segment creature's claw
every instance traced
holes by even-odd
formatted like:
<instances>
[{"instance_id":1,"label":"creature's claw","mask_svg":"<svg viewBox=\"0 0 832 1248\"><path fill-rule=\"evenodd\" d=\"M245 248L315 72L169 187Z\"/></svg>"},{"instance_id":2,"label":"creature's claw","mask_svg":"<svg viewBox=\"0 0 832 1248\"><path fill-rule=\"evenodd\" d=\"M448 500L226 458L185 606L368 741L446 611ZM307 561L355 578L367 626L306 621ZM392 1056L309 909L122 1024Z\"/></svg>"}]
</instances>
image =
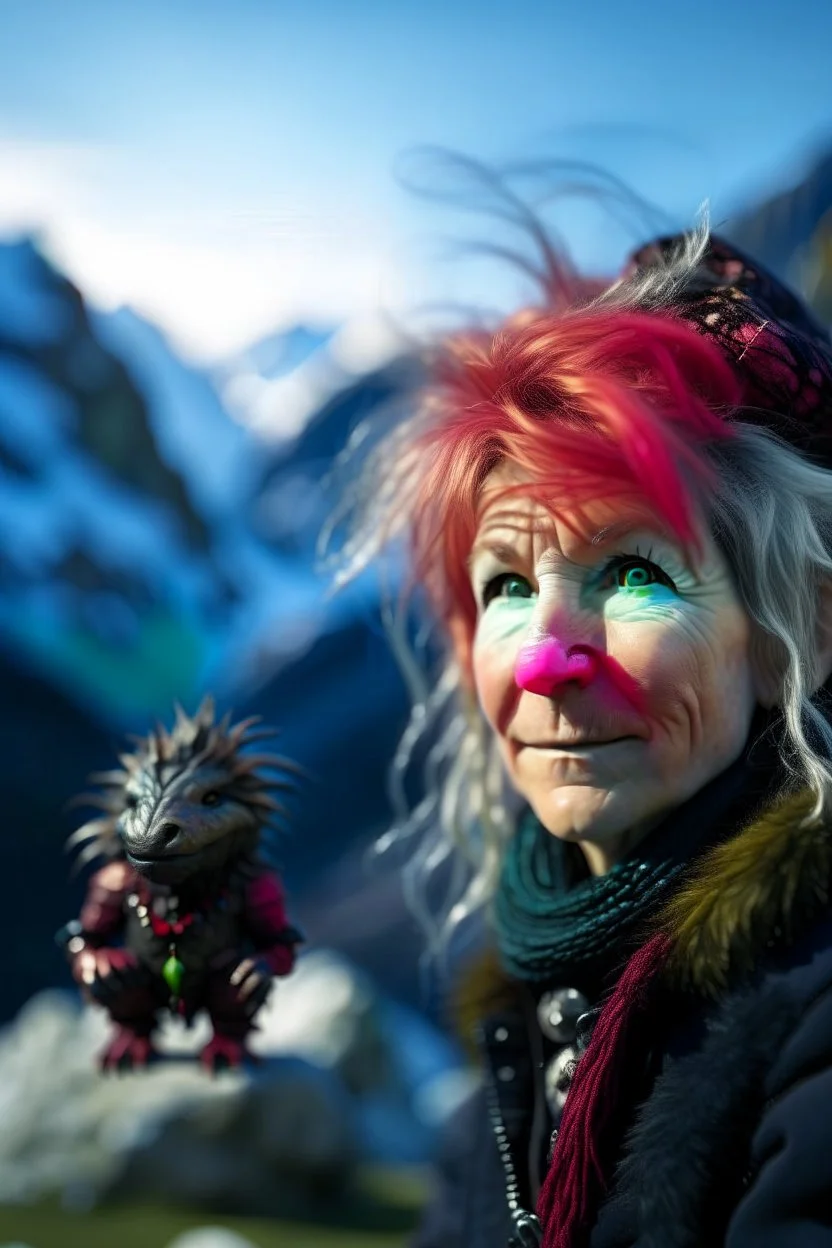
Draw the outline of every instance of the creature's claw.
<instances>
[{"instance_id":1,"label":"creature's claw","mask_svg":"<svg viewBox=\"0 0 832 1248\"><path fill-rule=\"evenodd\" d=\"M103 1072L126 1071L141 1068L146 1068L156 1055L149 1034L138 1033L131 1028L124 1026L120 1026L100 1057L100 1067Z\"/></svg>"},{"instance_id":2,"label":"creature's claw","mask_svg":"<svg viewBox=\"0 0 832 1248\"><path fill-rule=\"evenodd\" d=\"M199 1058L209 1072L215 1074L225 1069L239 1068L244 1063L256 1060L246 1047L242 1038L215 1033L203 1049Z\"/></svg>"},{"instance_id":3,"label":"creature's claw","mask_svg":"<svg viewBox=\"0 0 832 1248\"><path fill-rule=\"evenodd\" d=\"M250 1019L262 1006L269 995L272 987L272 972L267 962L259 958L246 958L237 965L230 977L230 983L235 990L238 1004Z\"/></svg>"},{"instance_id":4,"label":"creature's claw","mask_svg":"<svg viewBox=\"0 0 832 1248\"><path fill-rule=\"evenodd\" d=\"M130 950L119 948L84 949L79 956L79 977L86 986L89 996L101 1005L108 1006L127 990L144 980L146 973L140 968L137 958Z\"/></svg>"}]
</instances>

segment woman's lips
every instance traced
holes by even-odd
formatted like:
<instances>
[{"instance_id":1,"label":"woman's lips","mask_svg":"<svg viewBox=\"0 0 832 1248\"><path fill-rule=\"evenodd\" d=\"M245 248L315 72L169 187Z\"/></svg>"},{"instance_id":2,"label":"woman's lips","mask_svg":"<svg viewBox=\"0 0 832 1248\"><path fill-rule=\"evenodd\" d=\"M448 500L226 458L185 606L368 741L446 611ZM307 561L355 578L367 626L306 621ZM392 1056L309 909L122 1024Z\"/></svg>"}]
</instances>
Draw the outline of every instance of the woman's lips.
<instances>
[{"instance_id":1,"label":"woman's lips","mask_svg":"<svg viewBox=\"0 0 832 1248\"><path fill-rule=\"evenodd\" d=\"M578 737L567 740L545 741L516 741L516 749L518 753L524 749L546 750L560 752L573 752L603 747L637 739L631 734L614 737L602 738Z\"/></svg>"}]
</instances>

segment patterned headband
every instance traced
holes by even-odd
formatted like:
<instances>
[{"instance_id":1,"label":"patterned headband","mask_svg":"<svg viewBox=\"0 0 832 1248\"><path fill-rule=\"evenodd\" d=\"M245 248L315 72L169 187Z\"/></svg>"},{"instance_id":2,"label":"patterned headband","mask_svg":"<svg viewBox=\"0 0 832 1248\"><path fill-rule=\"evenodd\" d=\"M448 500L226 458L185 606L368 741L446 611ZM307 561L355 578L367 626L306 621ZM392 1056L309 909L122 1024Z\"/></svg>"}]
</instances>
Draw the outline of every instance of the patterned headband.
<instances>
[{"instance_id":1,"label":"patterned headband","mask_svg":"<svg viewBox=\"0 0 832 1248\"><path fill-rule=\"evenodd\" d=\"M712 235L695 277L678 298L677 306L682 317L707 336L715 340L738 373L745 387L743 421L770 429L825 467L832 467L832 346L828 332L798 297L769 272L721 238ZM632 257L628 272L643 271L658 263L667 264L678 251L683 239L677 236L657 240L642 247Z\"/></svg>"}]
</instances>

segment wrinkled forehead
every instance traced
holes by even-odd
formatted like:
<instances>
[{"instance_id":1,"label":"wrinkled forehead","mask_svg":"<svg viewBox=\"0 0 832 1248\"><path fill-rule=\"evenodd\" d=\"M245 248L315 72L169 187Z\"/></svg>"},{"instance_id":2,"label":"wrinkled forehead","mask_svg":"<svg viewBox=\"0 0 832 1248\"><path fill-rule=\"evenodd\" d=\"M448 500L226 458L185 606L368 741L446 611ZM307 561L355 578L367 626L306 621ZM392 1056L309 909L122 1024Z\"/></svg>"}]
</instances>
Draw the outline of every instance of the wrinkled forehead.
<instances>
[{"instance_id":1,"label":"wrinkled forehead","mask_svg":"<svg viewBox=\"0 0 832 1248\"><path fill-rule=\"evenodd\" d=\"M483 548L499 549L501 545L510 547L525 539L542 539L555 546L568 556L605 544L635 529L644 528L663 533L671 540L677 541L644 498L624 495L573 498L563 489L556 498L549 497L527 472L516 465L505 462L494 469L483 482L477 501L477 525L472 546L472 558Z\"/></svg>"}]
</instances>

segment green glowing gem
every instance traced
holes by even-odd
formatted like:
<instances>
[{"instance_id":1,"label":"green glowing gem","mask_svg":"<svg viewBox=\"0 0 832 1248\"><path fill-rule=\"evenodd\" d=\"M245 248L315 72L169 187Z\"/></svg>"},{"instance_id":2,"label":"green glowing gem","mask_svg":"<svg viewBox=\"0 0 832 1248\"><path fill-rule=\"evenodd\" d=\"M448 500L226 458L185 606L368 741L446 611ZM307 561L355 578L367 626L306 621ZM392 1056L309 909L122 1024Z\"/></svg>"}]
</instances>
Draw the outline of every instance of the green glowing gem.
<instances>
[{"instance_id":1,"label":"green glowing gem","mask_svg":"<svg viewBox=\"0 0 832 1248\"><path fill-rule=\"evenodd\" d=\"M170 954L162 968L162 975L175 1001L179 999L184 970L184 965L176 955L175 948L171 946Z\"/></svg>"}]
</instances>

